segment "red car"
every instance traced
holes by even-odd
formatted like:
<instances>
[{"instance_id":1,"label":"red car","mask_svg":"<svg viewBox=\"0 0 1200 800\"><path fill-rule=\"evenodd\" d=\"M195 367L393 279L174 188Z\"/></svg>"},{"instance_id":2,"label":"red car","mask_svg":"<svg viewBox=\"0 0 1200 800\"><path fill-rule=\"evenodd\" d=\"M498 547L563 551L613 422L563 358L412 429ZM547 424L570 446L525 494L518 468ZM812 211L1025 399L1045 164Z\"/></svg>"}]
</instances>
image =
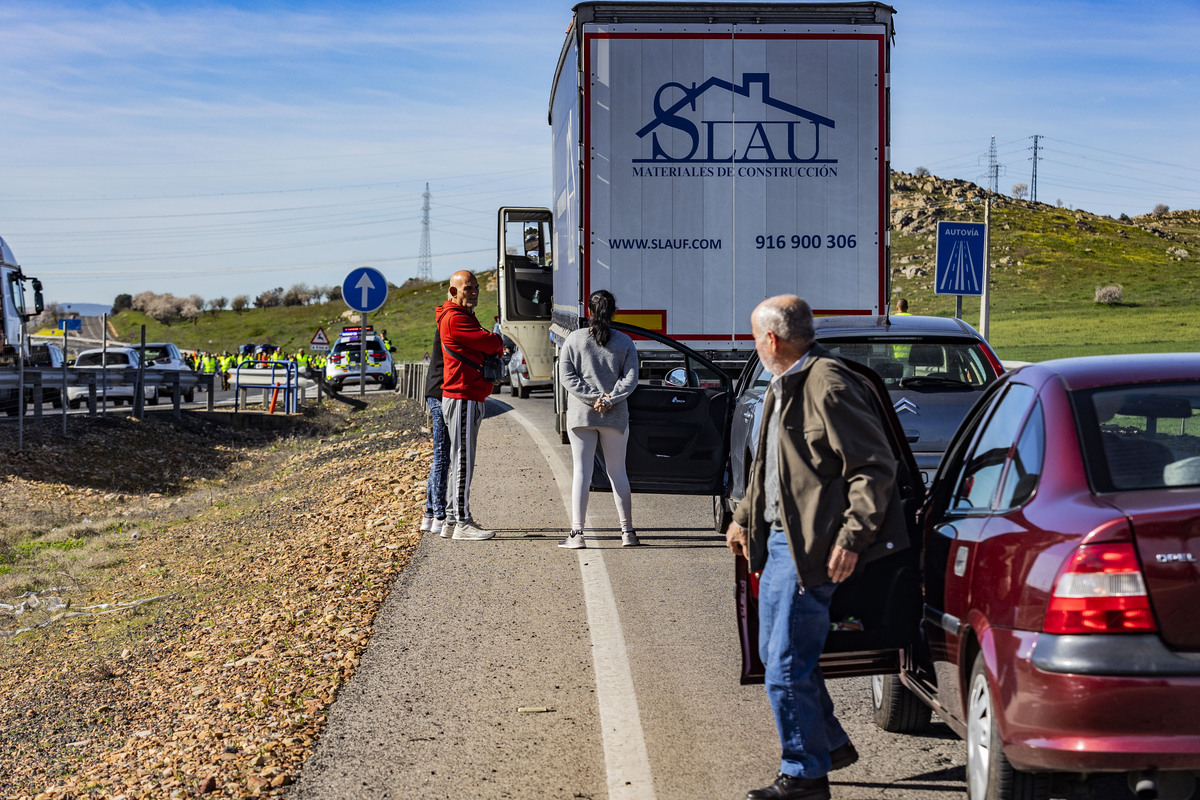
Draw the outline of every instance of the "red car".
<instances>
[{"instance_id":1,"label":"red car","mask_svg":"<svg viewBox=\"0 0 1200 800\"><path fill-rule=\"evenodd\" d=\"M1033 364L1001 377L970 411L949 447L922 509L924 608L920 643L906 650L899 675L873 677L876 722L889 731L913 731L928 721L931 708L967 742L970 800L1047 798L1056 779L1080 780L1096 773L1124 773L1140 799L1191 797L1200 768L1200 410L1200 353L1079 358Z\"/></svg>"}]
</instances>

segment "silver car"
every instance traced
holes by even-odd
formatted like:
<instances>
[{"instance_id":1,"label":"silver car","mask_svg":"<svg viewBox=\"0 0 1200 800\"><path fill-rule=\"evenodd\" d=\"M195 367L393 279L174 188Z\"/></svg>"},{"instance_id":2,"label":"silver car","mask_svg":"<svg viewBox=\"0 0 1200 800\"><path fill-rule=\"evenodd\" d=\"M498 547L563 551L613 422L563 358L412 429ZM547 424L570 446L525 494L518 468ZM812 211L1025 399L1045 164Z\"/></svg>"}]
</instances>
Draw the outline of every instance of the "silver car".
<instances>
[{"instance_id":1,"label":"silver car","mask_svg":"<svg viewBox=\"0 0 1200 800\"><path fill-rule=\"evenodd\" d=\"M952 436L982 391L1003 372L1003 366L984 338L969 324L959 319L909 315L885 317L867 316L818 317L814 321L818 341L838 357L863 364L878 374L886 387L924 482L927 487ZM763 397L772 377L754 355L745 367L738 384L730 429L729 473L723 513L718 508L718 526L744 494L758 436Z\"/></svg>"},{"instance_id":2,"label":"silver car","mask_svg":"<svg viewBox=\"0 0 1200 800\"><path fill-rule=\"evenodd\" d=\"M75 360L74 369L101 370L120 376L124 371L138 368L140 358L137 349L132 347L111 347L107 350L95 349L82 351ZM135 398L135 387L131 382L106 388L97 387L97 399L104 397L115 406L124 402L132 405ZM67 403L73 410L88 399L88 387L83 385L67 386ZM150 404L157 404L157 392L155 387L147 385L143 386L143 398Z\"/></svg>"}]
</instances>

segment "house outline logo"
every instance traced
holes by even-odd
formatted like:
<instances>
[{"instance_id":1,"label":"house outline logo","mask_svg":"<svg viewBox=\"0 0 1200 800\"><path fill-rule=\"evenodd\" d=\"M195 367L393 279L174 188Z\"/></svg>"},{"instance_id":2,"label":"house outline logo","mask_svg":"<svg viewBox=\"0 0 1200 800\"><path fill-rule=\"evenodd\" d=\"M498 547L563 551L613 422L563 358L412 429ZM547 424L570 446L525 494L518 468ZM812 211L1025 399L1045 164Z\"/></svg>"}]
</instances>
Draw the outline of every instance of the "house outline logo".
<instances>
[{"instance_id":1,"label":"house outline logo","mask_svg":"<svg viewBox=\"0 0 1200 800\"><path fill-rule=\"evenodd\" d=\"M633 159L633 163L742 164L837 164L837 158L822 157L823 129L833 130L837 123L832 119L772 97L770 91L771 75L764 72L742 73L741 85L713 76L697 86L694 82L690 88L679 82L670 81L661 85L654 95L654 118L635 133L640 139L650 138L651 157ZM794 119L739 119L697 120L685 113L698 111L697 100L711 90L723 90L738 96L760 100L763 106L790 114ZM686 136L690 146L686 153L670 152L658 135L664 127ZM727 146L732 143L732 153L717 151L719 137ZM671 103L669 98L672 93L681 95Z\"/></svg>"}]
</instances>

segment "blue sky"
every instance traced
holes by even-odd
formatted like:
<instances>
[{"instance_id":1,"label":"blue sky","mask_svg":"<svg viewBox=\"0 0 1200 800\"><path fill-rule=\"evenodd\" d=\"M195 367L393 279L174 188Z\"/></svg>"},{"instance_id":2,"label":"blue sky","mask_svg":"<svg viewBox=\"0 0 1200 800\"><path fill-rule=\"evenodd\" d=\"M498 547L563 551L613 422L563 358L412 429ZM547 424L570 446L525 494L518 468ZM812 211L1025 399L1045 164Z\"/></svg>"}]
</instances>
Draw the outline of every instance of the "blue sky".
<instances>
[{"instance_id":1,"label":"blue sky","mask_svg":"<svg viewBox=\"0 0 1200 800\"><path fill-rule=\"evenodd\" d=\"M494 262L495 210L501 204L548 205L550 201L549 89L572 3L546 0L503 5L489 2L192 3L188 2L73 3L9 0L0 9L0 232L28 273L42 278L51 302L109 302L117 293L148 290L213 299L297 284L337 285L354 266L375 265L396 285L417 273L423 190L430 184L433 276L442 279L458 268L489 269ZM987 183L987 147L995 136L1002 193L1030 180L1033 134L1041 135L1037 199L1103 214L1144 214L1162 202L1173 208L1200 208L1200 62L1195 45L1200 9L1196 0L1166 0L1147 5L1118 2L916 0L898 4L892 71L892 167Z\"/></svg>"}]
</instances>

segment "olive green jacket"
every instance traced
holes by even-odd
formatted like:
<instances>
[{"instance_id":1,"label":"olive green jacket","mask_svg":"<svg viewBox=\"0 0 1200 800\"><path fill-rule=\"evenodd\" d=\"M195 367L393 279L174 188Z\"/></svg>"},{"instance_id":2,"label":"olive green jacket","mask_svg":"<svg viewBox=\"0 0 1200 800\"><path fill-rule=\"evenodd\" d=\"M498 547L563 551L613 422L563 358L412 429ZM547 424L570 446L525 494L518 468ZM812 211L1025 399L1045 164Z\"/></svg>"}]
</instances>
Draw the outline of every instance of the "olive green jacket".
<instances>
[{"instance_id":1,"label":"olive green jacket","mask_svg":"<svg viewBox=\"0 0 1200 800\"><path fill-rule=\"evenodd\" d=\"M817 586L828 582L827 561L833 544L860 555L859 564L908 547L909 540L895 479L897 465L869 385L821 345L814 343L799 371L782 376L778 453L781 515L802 586ZM760 571L766 563L769 528L763 518L767 422L775 404L775 389L766 392L756 453L745 496L734 513L734 521L748 531L750 570Z\"/></svg>"}]
</instances>

